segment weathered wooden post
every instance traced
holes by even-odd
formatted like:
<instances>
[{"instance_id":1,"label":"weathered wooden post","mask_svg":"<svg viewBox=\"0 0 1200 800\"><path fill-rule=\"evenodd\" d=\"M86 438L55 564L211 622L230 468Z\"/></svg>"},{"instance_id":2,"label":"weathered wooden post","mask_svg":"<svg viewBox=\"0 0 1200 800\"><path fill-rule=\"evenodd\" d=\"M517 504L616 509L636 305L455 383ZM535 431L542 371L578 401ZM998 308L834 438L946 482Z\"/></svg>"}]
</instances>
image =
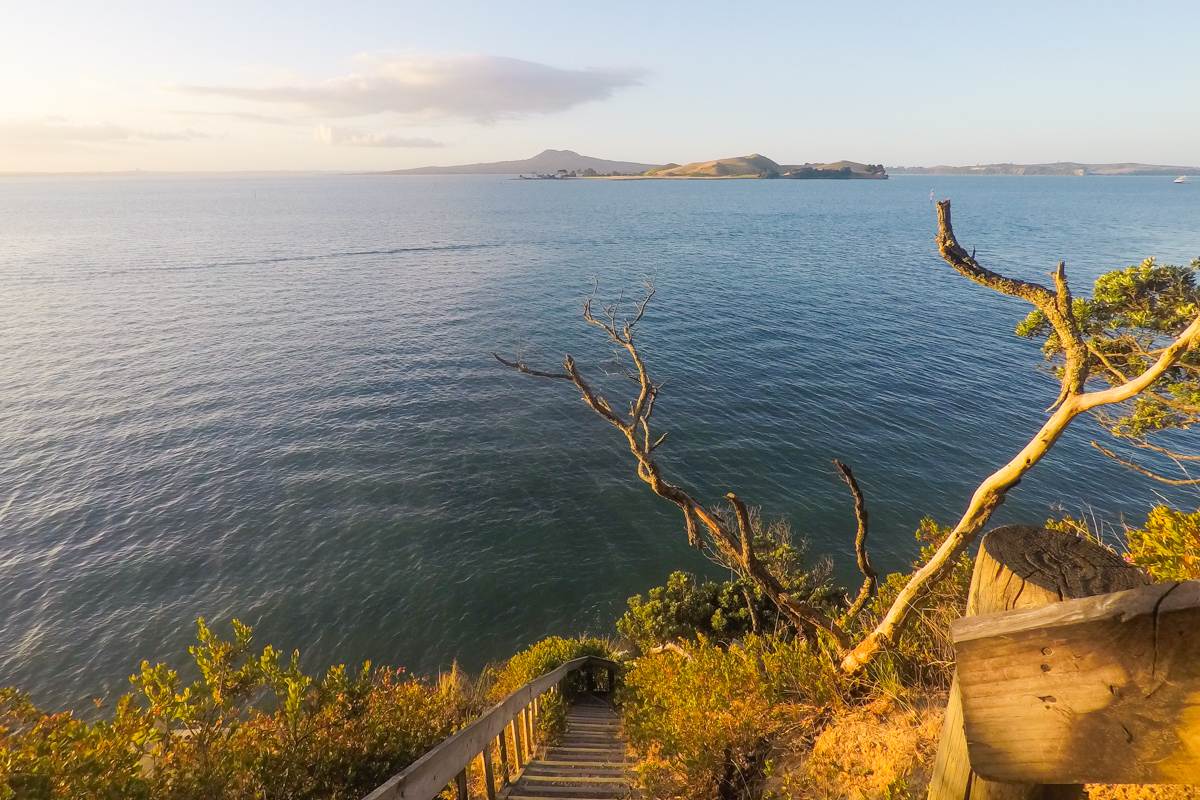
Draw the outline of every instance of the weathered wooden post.
<instances>
[{"instance_id":1,"label":"weathered wooden post","mask_svg":"<svg viewBox=\"0 0 1200 800\"><path fill-rule=\"evenodd\" d=\"M530 714L528 705L521 709L522 732L525 743L526 761L532 761L535 755L535 747Z\"/></svg>"},{"instance_id":2,"label":"weathered wooden post","mask_svg":"<svg viewBox=\"0 0 1200 800\"><path fill-rule=\"evenodd\" d=\"M519 715L513 718L508 724L513 740L513 752L515 764L518 772L526 763L520 729L522 726L518 724Z\"/></svg>"},{"instance_id":3,"label":"weathered wooden post","mask_svg":"<svg viewBox=\"0 0 1200 800\"><path fill-rule=\"evenodd\" d=\"M615 685L616 673L614 667L608 667L606 671L607 683L608 694L611 696L615 689Z\"/></svg>"},{"instance_id":4,"label":"weathered wooden post","mask_svg":"<svg viewBox=\"0 0 1200 800\"><path fill-rule=\"evenodd\" d=\"M465 767L456 776L455 782L456 786L456 800L469 800L468 781L467 771Z\"/></svg>"},{"instance_id":5,"label":"weathered wooden post","mask_svg":"<svg viewBox=\"0 0 1200 800\"><path fill-rule=\"evenodd\" d=\"M1102 546L1074 536L1033 527L1016 525L997 528L983 537L973 574L966 614L970 616L1041 607L1067 599L1080 598L1134 588L1149 583L1144 574ZM957 677L951 686L939 747L929 785L928 800L1041 800L1077 796L1081 793L1068 787L989 781L972 772L963 725L962 702Z\"/></svg>"},{"instance_id":6,"label":"weathered wooden post","mask_svg":"<svg viewBox=\"0 0 1200 800\"><path fill-rule=\"evenodd\" d=\"M495 778L492 764L491 743L489 742L480 755L482 762L482 772L484 780L486 796L487 800L496 800L496 795Z\"/></svg>"},{"instance_id":7,"label":"weathered wooden post","mask_svg":"<svg viewBox=\"0 0 1200 800\"><path fill-rule=\"evenodd\" d=\"M507 733L502 729L497 739L500 765L501 781L501 786L507 786L509 782L510 771L507 742Z\"/></svg>"}]
</instances>

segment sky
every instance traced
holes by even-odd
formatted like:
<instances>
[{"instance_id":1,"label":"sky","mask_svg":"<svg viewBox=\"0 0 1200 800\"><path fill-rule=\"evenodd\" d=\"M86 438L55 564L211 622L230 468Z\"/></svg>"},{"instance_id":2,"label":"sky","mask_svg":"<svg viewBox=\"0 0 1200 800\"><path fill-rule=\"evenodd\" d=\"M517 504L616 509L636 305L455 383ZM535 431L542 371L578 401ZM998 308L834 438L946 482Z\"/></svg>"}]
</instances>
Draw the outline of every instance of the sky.
<instances>
[{"instance_id":1,"label":"sky","mask_svg":"<svg viewBox=\"0 0 1200 800\"><path fill-rule=\"evenodd\" d=\"M458 1L418 2L228 2L0 0L0 171L375 170L529 157L546 148L570 149L599 157L655 163L701 160L760 152L782 163L847 159L893 166L1050 161L1200 164L1200 2L861 2L787 3Z\"/></svg>"}]
</instances>

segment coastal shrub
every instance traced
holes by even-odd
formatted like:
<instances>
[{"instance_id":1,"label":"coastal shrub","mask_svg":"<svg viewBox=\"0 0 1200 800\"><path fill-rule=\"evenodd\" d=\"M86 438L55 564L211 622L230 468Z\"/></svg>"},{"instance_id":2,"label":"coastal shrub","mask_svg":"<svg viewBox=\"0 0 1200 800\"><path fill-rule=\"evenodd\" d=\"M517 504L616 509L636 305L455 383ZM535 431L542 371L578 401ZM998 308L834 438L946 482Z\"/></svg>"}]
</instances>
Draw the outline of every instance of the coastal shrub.
<instances>
[{"instance_id":1,"label":"coastal shrub","mask_svg":"<svg viewBox=\"0 0 1200 800\"><path fill-rule=\"evenodd\" d=\"M187 684L173 667L145 662L131 679L134 690L118 699L110 717L88 722L69 712L47 713L35 707L26 697L10 690L0 693L0 798L76 799L213 800L272 797L290 800L359 798L422 754L479 710L460 672L434 682L411 677L401 669L365 665L354 673L338 665L315 677L300 670L298 652L286 659L274 648L253 649L251 628L234 620L232 639L222 639L201 620L197 622L197 644L189 649L196 678Z\"/></svg>"},{"instance_id":2,"label":"coastal shrub","mask_svg":"<svg viewBox=\"0 0 1200 800\"><path fill-rule=\"evenodd\" d=\"M1191 513L1160 505L1150 511L1142 528L1129 528L1126 532L1129 560L1145 569L1156 580L1163 581L1200 579L1200 510Z\"/></svg>"},{"instance_id":3,"label":"coastal shrub","mask_svg":"<svg viewBox=\"0 0 1200 800\"><path fill-rule=\"evenodd\" d=\"M752 584L743 580L718 582L710 579L702 580L691 574L677 571L670 574L665 585L652 588L644 596L639 594L627 599L628 609L617 622L617 632L645 652L665 643L680 640L694 641L701 637L724 640L736 639L764 627L770 631L779 623L778 609Z\"/></svg>"},{"instance_id":4,"label":"coastal shrub","mask_svg":"<svg viewBox=\"0 0 1200 800\"><path fill-rule=\"evenodd\" d=\"M141 761L153 737L145 716L126 696L119 701L110 720L88 723L69 712L47 713L37 708L27 696L13 689L2 689L0 693L0 800L68 798L83 800L140 800L150 797L150 785L144 776Z\"/></svg>"},{"instance_id":5,"label":"coastal shrub","mask_svg":"<svg viewBox=\"0 0 1200 800\"><path fill-rule=\"evenodd\" d=\"M487 693L489 702L496 703L527 683L569 661L586 656L595 656L612 660L617 660L616 650L610 642L600 638L583 636L572 638L553 636L541 640L513 656L500 667L491 669L485 679L490 683ZM555 697L543 695L539 703L539 740L547 742L556 742L565 728L566 698L571 694L584 688L579 675L569 677L563 686L563 694Z\"/></svg>"},{"instance_id":6,"label":"coastal shrub","mask_svg":"<svg viewBox=\"0 0 1200 800\"><path fill-rule=\"evenodd\" d=\"M617 632L645 653L670 641L697 641L700 637L728 643L750 633L787 633L792 623L754 582L739 578L718 582L677 571L670 574L666 584L627 599L628 609L617 622ZM831 566L825 558L809 564L807 540L795 537L785 519L766 520L754 508L750 514L755 551L759 560L793 598L831 608L837 602L830 584Z\"/></svg>"},{"instance_id":7,"label":"coastal shrub","mask_svg":"<svg viewBox=\"0 0 1200 800\"><path fill-rule=\"evenodd\" d=\"M813 728L829 707L842 703L840 681L827 654L816 651L804 640L752 635L724 647L703 637L679 649L641 657L626 671L622 710L628 740L638 753L637 779L644 796L662 798L755 797L760 790L775 739L785 730L796 737Z\"/></svg>"}]
</instances>

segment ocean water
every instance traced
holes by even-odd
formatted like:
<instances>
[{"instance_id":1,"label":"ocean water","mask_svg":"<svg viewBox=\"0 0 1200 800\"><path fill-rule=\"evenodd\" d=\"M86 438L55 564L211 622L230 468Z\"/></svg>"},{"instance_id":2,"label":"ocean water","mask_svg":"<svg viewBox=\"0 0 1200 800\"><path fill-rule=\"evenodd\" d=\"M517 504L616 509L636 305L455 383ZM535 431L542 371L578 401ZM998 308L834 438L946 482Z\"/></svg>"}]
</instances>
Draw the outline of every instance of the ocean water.
<instances>
[{"instance_id":1,"label":"ocean water","mask_svg":"<svg viewBox=\"0 0 1200 800\"><path fill-rule=\"evenodd\" d=\"M728 490L790 522L851 578L851 503L829 463L835 456L853 465L869 499L875 560L895 569L914 556L913 528L925 513L952 522L976 484L1032 435L1055 393L1036 346L1011 335L1027 308L959 278L936 255L930 190L953 199L958 236L991 268L1039 280L1062 258L1079 292L1099 273L1153 256L1180 264L1200 254L1200 187L1156 178L898 178L885 182L522 182L496 177L271 176L0 179L0 684L26 687L43 703L64 708L123 690L141 658L183 661L195 617L252 622L261 642L301 650L309 667L367 658L430 673L456 659L474 669L546 634L609 630L626 597L661 581L672 568L709 569L685 544L678 515L637 482L621 442L564 383L527 379L497 365L492 350L552 366L568 351L615 397L629 390L612 353L579 318L594 278L602 297L635 296L646 277L658 287L641 335L650 369L667 383L655 419L671 435L662 452L668 473L714 503ZM1040 521L1054 505L1112 522L1139 517L1163 489L1105 461L1087 445L1096 429L1082 422L1013 493L994 522ZM1173 501L1195 504L1195 492L1174 492Z\"/></svg>"}]
</instances>

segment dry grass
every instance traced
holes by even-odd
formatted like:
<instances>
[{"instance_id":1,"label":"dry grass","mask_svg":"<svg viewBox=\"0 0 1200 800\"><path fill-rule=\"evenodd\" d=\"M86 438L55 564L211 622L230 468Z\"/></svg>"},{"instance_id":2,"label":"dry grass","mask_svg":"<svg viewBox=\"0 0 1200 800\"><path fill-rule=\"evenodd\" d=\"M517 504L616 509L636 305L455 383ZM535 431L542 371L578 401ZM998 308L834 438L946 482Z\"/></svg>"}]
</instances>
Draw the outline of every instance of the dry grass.
<instances>
[{"instance_id":1,"label":"dry grass","mask_svg":"<svg viewBox=\"0 0 1200 800\"><path fill-rule=\"evenodd\" d=\"M1138 785L1113 785L1109 786L1093 785L1087 785L1088 800L1200 800L1200 786Z\"/></svg>"},{"instance_id":2,"label":"dry grass","mask_svg":"<svg viewBox=\"0 0 1200 800\"><path fill-rule=\"evenodd\" d=\"M942 695L930 695L912 704L880 699L867 706L853 707L834 715L813 742L780 760L768 785L768 797L804 800L873 800L878 797L893 800L923 797L928 780L928 769L936 751L945 700Z\"/></svg>"}]
</instances>

